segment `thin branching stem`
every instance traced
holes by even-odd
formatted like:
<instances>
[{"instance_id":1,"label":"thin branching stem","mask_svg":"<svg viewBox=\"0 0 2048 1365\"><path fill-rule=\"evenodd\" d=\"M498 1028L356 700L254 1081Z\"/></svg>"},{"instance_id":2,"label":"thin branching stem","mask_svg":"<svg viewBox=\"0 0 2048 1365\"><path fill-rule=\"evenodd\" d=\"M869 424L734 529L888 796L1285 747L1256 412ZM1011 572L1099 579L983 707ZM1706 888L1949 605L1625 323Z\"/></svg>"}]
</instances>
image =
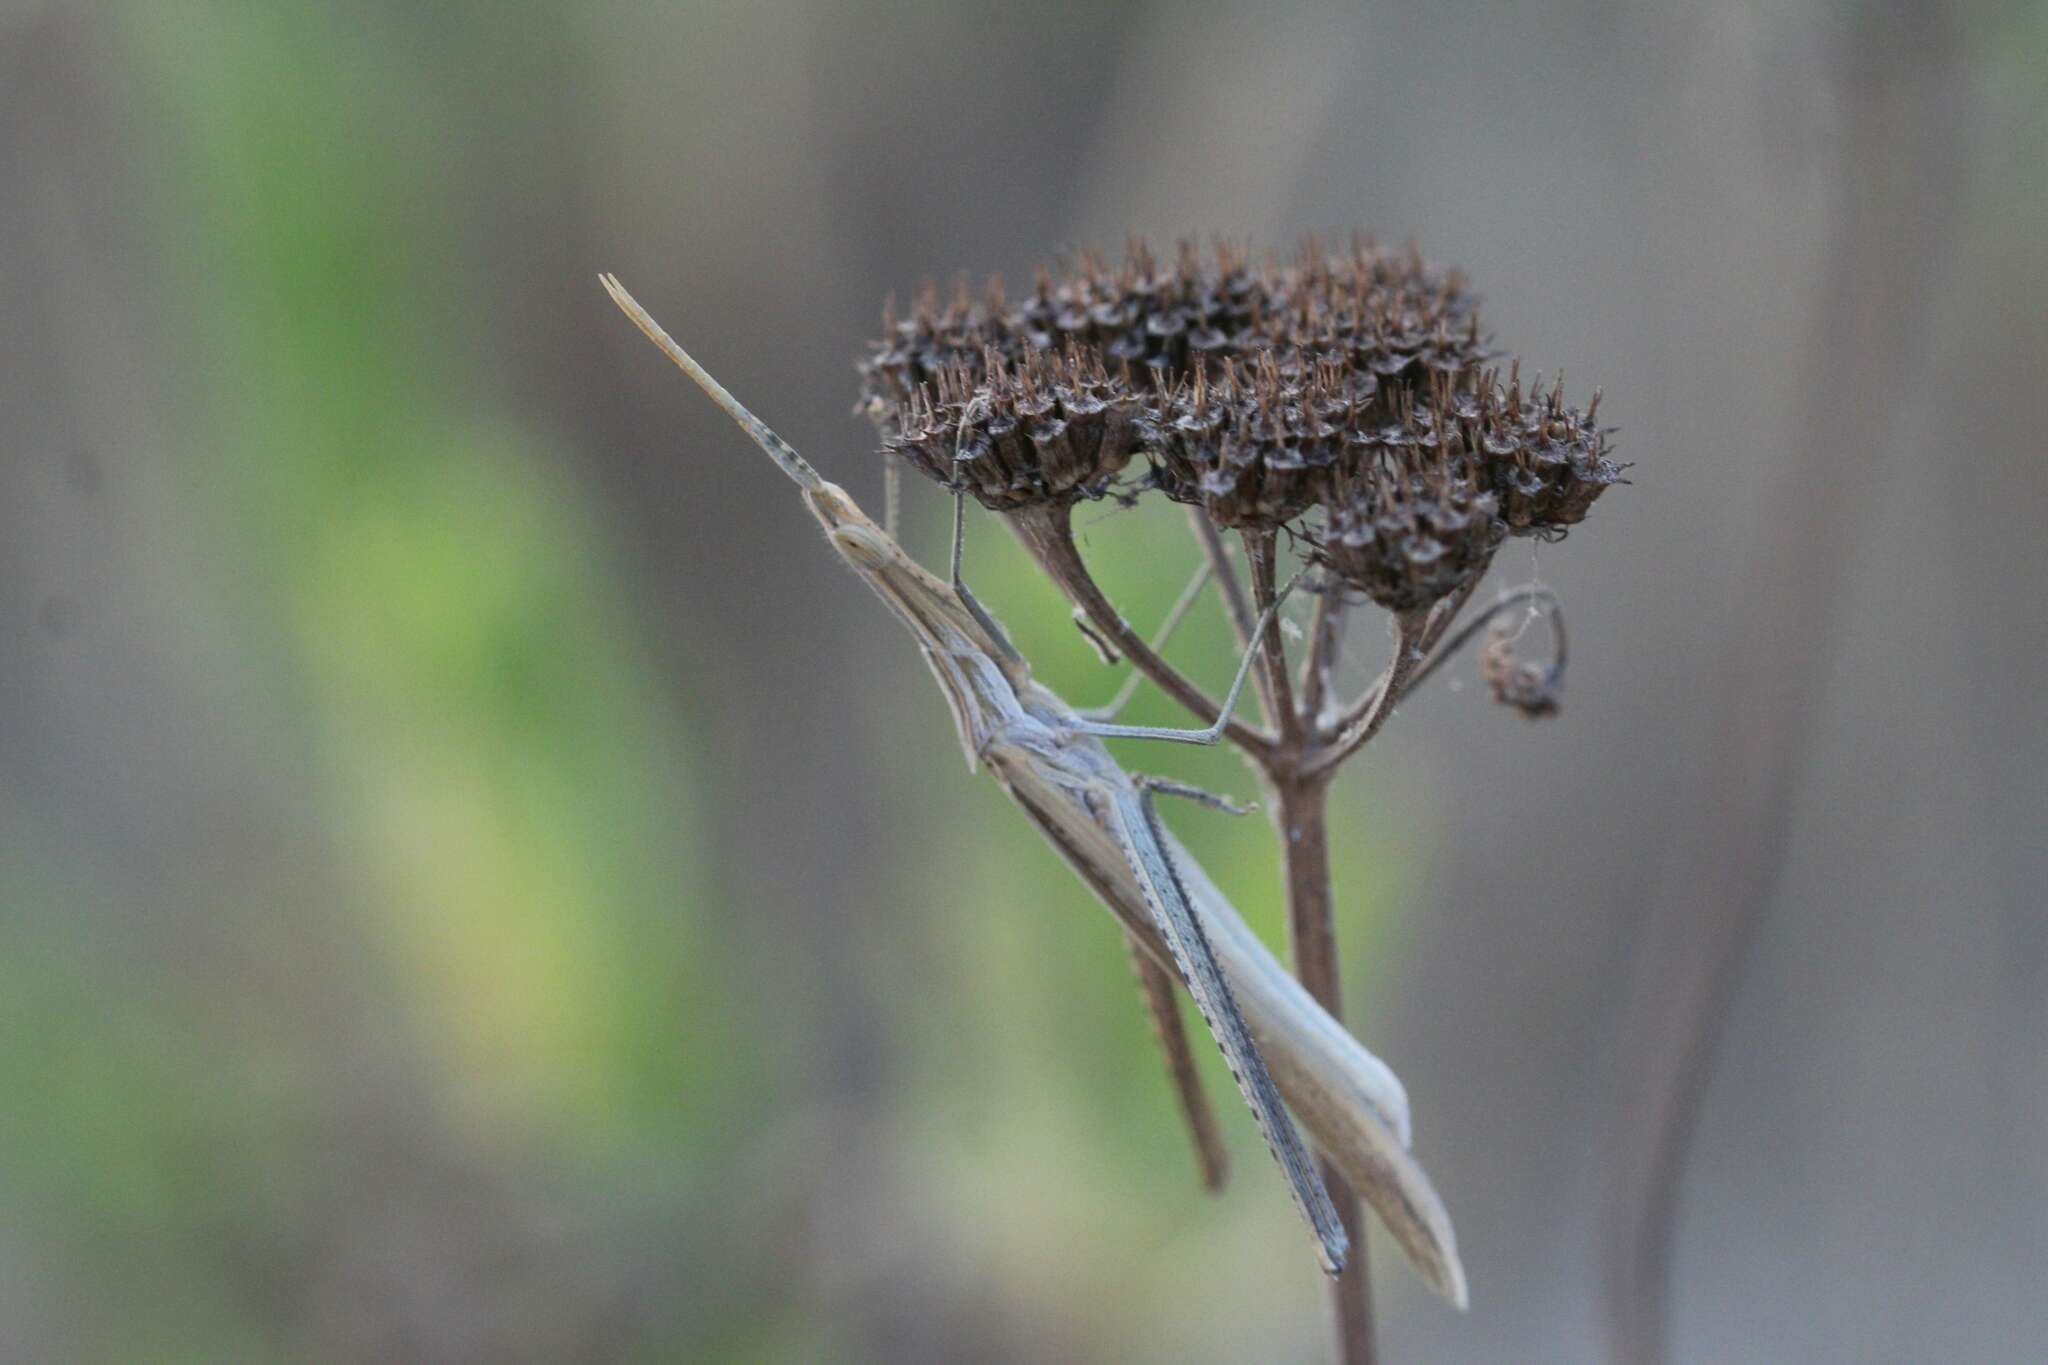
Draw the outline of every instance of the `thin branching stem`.
<instances>
[{"instance_id":1,"label":"thin branching stem","mask_svg":"<svg viewBox=\"0 0 2048 1365\"><path fill-rule=\"evenodd\" d=\"M1416 667L1406 680L1397 704L1426 683L1484 628L1512 609L1525 606L1543 615L1552 633L1553 650L1548 672L1553 681L1561 679L1567 660L1567 640L1561 605L1551 590L1531 583L1508 591L1446 637L1444 631L1457 612L1438 609L1431 617L1421 637L1425 661ZM1376 705L1388 676L1385 672L1345 714L1338 728L1340 733L1350 733Z\"/></svg>"},{"instance_id":2,"label":"thin branching stem","mask_svg":"<svg viewBox=\"0 0 2048 1365\"><path fill-rule=\"evenodd\" d=\"M1512 609L1525 606L1544 615L1552 634L1553 652L1549 670L1553 678L1561 677L1567 660L1567 643L1561 607L1550 589L1531 584L1508 591L1432 649L1425 663L1418 667L1408 680L1404 691L1409 694L1421 686L1484 628Z\"/></svg>"},{"instance_id":3,"label":"thin branching stem","mask_svg":"<svg viewBox=\"0 0 2048 1365\"><path fill-rule=\"evenodd\" d=\"M1278 730L1283 746L1298 747L1302 734L1301 720L1295 709L1284 639L1277 628L1261 635L1259 650L1259 674L1265 681L1264 695L1267 700L1269 717ZM1272 532L1242 532L1251 582L1253 607L1263 614L1273 605L1277 592L1277 538Z\"/></svg>"},{"instance_id":4,"label":"thin branching stem","mask_svg":"<svg viewBox=\"0 0 2048 1365\"><path fill-rule=\"evenodd\" d=\"M1284 865L1290 943L1296 977L1334 1019L1342 1020L1342 997L1333 890L1329 860L1326 775L1310 771L1321 749L1304 689L1304 706L1297 710L1284 638L1272 629L1260 636L1260 676L1264 679L1280 741L1263 765L1271 792ZM1351 1243L1351 1259L1330 1285L1338 1360L1344 1365L1375 1365L1377 1352L1367 1248L1358 1198L1334 1164L1323 1160L1320 1172ZM1242 533L1251 584L1251 608L1268 612L1277 592L1277 538L1272 532ZM1306 662L1308 679L1322 673L1330 623L1327 607L1319 607ZM1320 706L1321 684L1314 691Z\"/></svg>"},{"instance_id":5,"label":"thin branching stem","mask_svg":"<svg viewBox=\"0 0 2048 1365\"><path fill-rule=\"evenodd\" d=\"M1477 579L1461 587L1429 609L1416 647L1425 655L1429 654L1476 591ZM1332 733L1347 734L1353 732L1379 702L1381 688L1388 676L1384 673L1337 717ZM1409 680L1408 687L1412 688L1420 678L1435 670L1433 662Z\"/></svg>"},{"instance_id":6,"label":"thin branching stem","mask_svg":"<svg viewBox=\"0 0 2048 1365\"><path fill-rule=\"evenodd\" d=\"M1425 654L1434 648L1476 593L1481 581L1478 575L1463 584L1429 610L1422 646Z\"/></svg>"},{"instance_id":7,"label":"thin branching stem","mask_svg":"<svg viewBox=\"0 0 2048 1365\"><path fill-rule=\"evenodd\" d=\"M1330 583L1318 596L1309 634L1309 654L1302 667L1300 683L1300 714L1307 734L1321 735L1322 716L1339 656L1348 605L1339 586Z\"/></svg>"},{"instance_id":8,"label":"thin branching stem","mask_svg":"<svg viewBox=\"0 0 2048 1365\"><path fill-rule=\"evenodd\" d=\"M1241 581L1231 560L1227 544L1203 508L1191 505L1187 510L1190 525L1212 569L1227 618L1230 622L1240 650L1250 648L1254 613ZM1263 715L1268 727L1275 723L1272 702L1263 672L1255 678Z\"/></svg>"},{"instance_id":9,"label":"thin branching stem","mask_svg":"<svg viewBox=\"0 0 2048 1365\"><path fill-rule=\"evenodd\" d=\"M1328 773L1371 740L1377 734L1407 690L1411 679L1422 661L1422 649L1427 623L1426 612L1396 613L1393 617L1394 650L1391 659L1356 720L1347 725L1305 765L1305 773L1320 776Z\"/></svg>"}]
</instances>

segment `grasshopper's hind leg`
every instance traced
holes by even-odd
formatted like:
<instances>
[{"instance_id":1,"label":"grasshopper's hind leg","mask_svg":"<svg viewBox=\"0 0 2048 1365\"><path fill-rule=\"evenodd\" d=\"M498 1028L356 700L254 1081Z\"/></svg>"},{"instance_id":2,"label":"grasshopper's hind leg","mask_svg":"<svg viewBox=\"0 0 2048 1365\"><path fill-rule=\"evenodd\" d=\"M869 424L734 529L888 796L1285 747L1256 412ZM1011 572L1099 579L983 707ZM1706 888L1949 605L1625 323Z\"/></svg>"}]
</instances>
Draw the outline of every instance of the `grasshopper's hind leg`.
<instances>
[{"instance_id":1,"label":"grasshopper's hind leg","mask_svg":"<svg viewBox=\"0 0 2048 1365\"><path fill-rule=\"evenodd\" d=\"M1266 1142L1285 1175L1296 1207L1313 1232L1323 1268L1333 1276L1341 1271L1349 1253L1349 1236L1332 1203L1319 1171L1286 1110L1179 875L1146 789L1133 784L1110 793L1116 831L1157 925L1190 992L1218 1044Z\"/></svg>"},{"instance_id":2,"label":"grasshopper's hind leg","mask_svg":"<svg viewBox=\"0 0 2048 1365\"><path fill-rule=\"evenodd\" d=\"M1227 1180L1228 1161L1218 1125L1196 1065L1181 1017L1173 973L1150 957L1136 938L1127 933L1126 940L1143 1002L1151 1018L1197 1162L1201 1185L1210 1192L1221 1192ZM1250 809L1196 787L1165 778L1139 777L1137 781L1144 790L1184 797L1230 814L1247 815Z\"/></svg>"}]
</instances>

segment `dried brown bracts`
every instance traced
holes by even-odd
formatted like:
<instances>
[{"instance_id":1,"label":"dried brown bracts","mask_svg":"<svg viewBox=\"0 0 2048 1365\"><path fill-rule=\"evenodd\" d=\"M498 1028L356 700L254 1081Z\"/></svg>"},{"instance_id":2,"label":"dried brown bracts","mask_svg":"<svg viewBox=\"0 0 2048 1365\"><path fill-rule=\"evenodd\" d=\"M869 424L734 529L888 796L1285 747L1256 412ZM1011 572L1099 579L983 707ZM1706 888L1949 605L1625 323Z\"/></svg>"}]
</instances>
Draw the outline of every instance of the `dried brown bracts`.
<instances>
[{"instance_id":1,"label":"dried brown bracts","mask_svg":"<svg viewBox=\"0 0 2048 1365\"><path fill-rule=\"evenodd\" d=\"M1108 376L1097 355L1074 346L1058 358L1031 350L1014 368L998 353L987 353L978 372L961 365L947 368L897 409L884 448L950 489L963 489L991 510L1008 511L1095 496L1123 469L1136 446L1140 404L1126 383Z\"/></svg>"},{"instance_id":2,"label":"dried brown bracts","mask_svg":"<svg viewBox=\"0 0 2048 1365\"><path fill-rule=\"evenodd\" d=\"M928 285L905 318L887 311L883 335L861 364L863 408L878 425L885 448L949 488L964 489L996 511L1068 502L1109 492L1136 453L1146 456L1150 487L1205 510L1216 526L1268 534L1285 528L1310 534L1341 578L1387 602L1423 599L1483 564L1500 533L1560 537L1621 474L1593 403L1583 412L1565 405L1561 384L1525 391L1516 368L1492 372L1476 300L1459 274L1430 266L1412 248L1390 252L1358 239L1343 253L1306 246L1289 262L1255 267L1229 247L1206 254L1185 243L1170 263L1134 243L1117 269L1090 255L1068 269L1041 271L1030 294L1012 303L995 282L977 299L962 280L946 302Z\"/></svg>"}]
</instances>

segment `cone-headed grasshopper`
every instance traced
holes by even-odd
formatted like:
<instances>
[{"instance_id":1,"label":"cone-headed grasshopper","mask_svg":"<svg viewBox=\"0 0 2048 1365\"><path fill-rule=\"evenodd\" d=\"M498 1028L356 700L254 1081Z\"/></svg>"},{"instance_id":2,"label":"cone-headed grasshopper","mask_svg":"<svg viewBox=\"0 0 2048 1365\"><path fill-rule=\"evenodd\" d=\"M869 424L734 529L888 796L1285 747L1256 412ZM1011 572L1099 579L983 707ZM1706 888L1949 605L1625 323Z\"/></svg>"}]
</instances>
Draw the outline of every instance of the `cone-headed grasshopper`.
<instances>
[{"instance_id":1,"label":"cone-headed grasshopper","mask_svg":"<svg viewBox=\"0 0 2048 1365\"><path fill-rule=\"evenodd\" d=\"M988 769L1043 835L1096 892L1146 954L1176 973L1199 1007L1284 1174L1328 1272L1340 1270L1348 1250L1346 1234L1281 1099L1283 1095L1312 1137L1373 1206L1425 1280L1460 1308L1467 1298L1449 1219L1426 1175L1410 1155L1408 1101L1396 1076L1329 1016L1273 957L1155 814L1152 790L1188 791L1129 775L1100 743L1105 736L1215 742L1245 682L1242 666L1215 725L1205 732L1110 725L1087 718L1032 678L1029 666L959 580L959 526L956 506L953 582L942 582L917 564L838 487L828 482L685 353L612 276L602 281L620 308L794 480L834 551L871 587L916 640L949 706L970 767Z\"/></svg>"}]
</instances>

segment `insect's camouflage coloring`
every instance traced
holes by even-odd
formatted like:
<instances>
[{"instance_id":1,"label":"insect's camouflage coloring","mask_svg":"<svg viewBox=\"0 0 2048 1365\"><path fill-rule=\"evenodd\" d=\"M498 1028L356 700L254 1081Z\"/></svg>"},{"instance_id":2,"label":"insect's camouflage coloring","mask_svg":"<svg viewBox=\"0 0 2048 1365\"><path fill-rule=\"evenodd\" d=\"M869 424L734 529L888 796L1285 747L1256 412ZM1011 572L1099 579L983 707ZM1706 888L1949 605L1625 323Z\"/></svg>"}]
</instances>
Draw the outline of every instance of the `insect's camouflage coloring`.
<instances>
[{"instance_id":1,"label":"insect's camouflage coloring","mask_svg":"<svg viewBox=\"0 0 2048 1365\"><path fill-rule=\"evenodd\" d=\"M956 501L952 583L942 582L911 560L896 541L711 378L610 275L602 281L619 307L795 481L834 550L871 587L913 636L948 703L970 766L988 769L1045 837L1117 915L1134 943L1184 983L1212 1032L1313 1233L1325 1271L1341 1270L1349 1249L1345 1233L1283 1096L1321 1150L1372 1205L1423 1278L1460 1308L1467 1294L1450 1222L1429 1180L1411 1155L1408 1101L1397 1077L1324 1011L1272 956L1157 816L1152 793L1203 794L1127 773L1101 744L1103 738L1146 738L1215 743L1246 680L1248 652L1214 726L1192 731L1118 725L1082 714L1043 686L959 578L960 515ZM1258 624L1253 643L1272 623L1277 600Z\"/></svg>"}]
</instances>

